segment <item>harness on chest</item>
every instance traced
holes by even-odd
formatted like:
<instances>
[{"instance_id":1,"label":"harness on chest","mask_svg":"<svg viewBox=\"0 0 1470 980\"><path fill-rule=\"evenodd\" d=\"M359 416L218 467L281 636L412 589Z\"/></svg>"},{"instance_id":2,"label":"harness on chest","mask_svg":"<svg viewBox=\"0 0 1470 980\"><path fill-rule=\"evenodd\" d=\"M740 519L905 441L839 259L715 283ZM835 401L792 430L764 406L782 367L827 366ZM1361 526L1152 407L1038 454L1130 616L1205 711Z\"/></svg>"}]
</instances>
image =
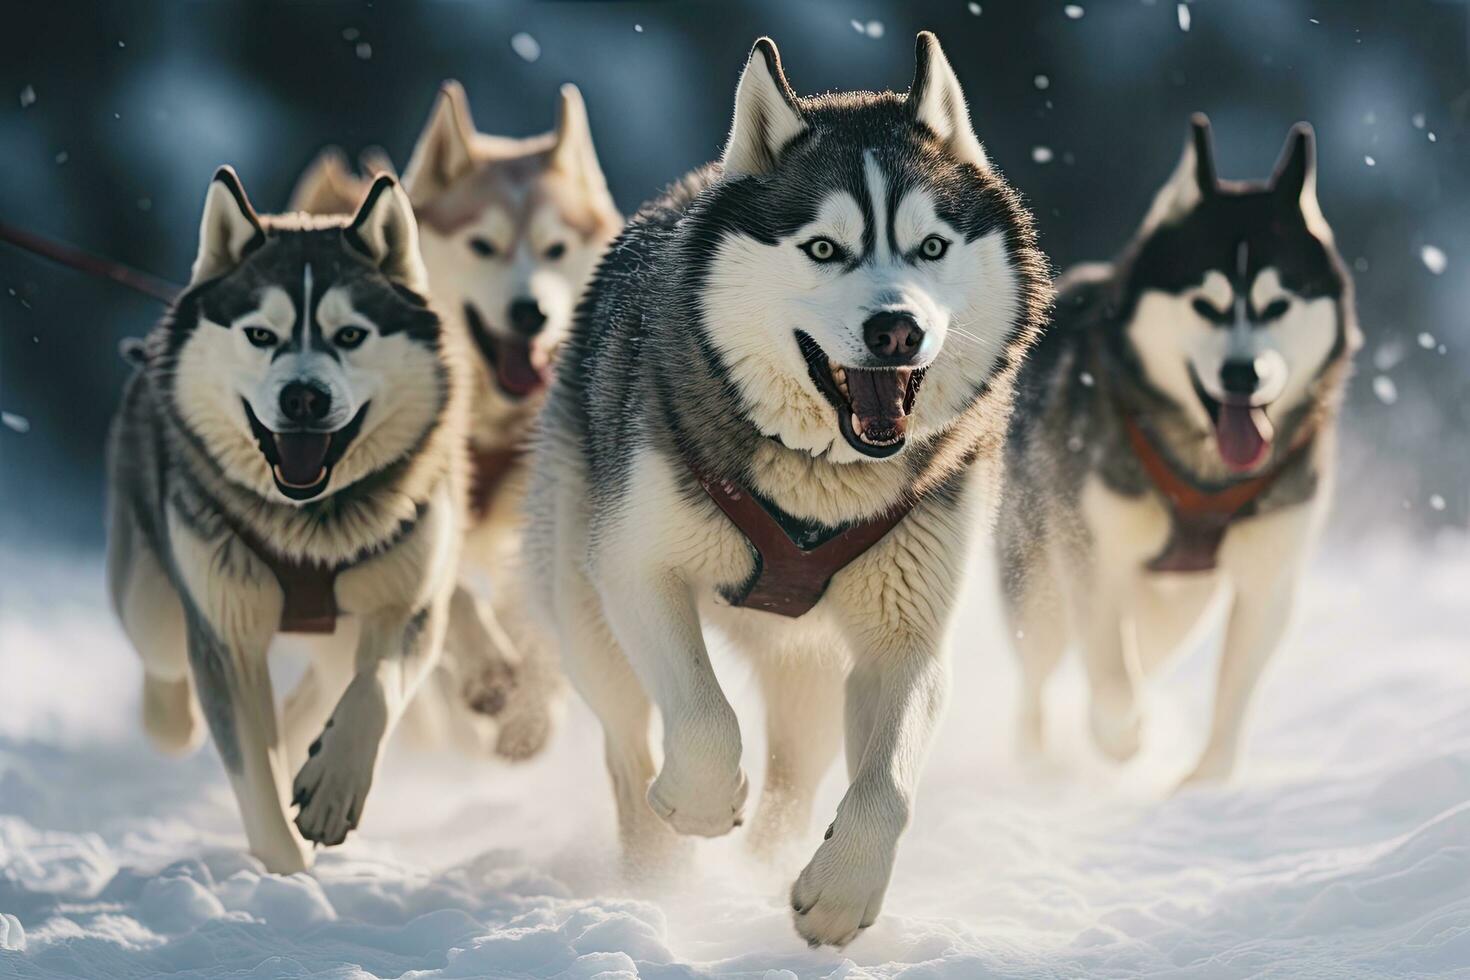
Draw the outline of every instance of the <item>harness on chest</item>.
<instances>
[{"instance_id":1,"label":"harness on chest","mask_svg":"<svg viewBox=\"0 0 1470 980\"><path fill-rule=\"evenodd\" d=\"M872 547L906 516L914 504L906 501L874 518L848 526L820 542L803 548L762 501L734 482L709 476L690 463L689 468L707 494L743 535L755 553L756 567L753 577L741 586L721 592L732 606L755 609L793 618L803 615L822 599L834 575Z\"/></svg>"},{"instance_id":2,"label":"harness on chest","mask_svg":"<svg viewBox=\"0 0 1470 980\"><path fill-rule=\"evenodd\" d=\"M472 469L469 499L472 516L477 520L483 519L488 513L496 497L513 467L524 457L524 450L518 447L490 449L472 449L471 454Z\"/></svg>"},{"instance_id":3,"label":"harness on chest","mask_svg":"<svg viewBox=\"0 0 1470 980\"><path fill-rule=\"evenodd\" d=\"M322 635L334 633L339 614L335 594L335 581L340 572L351 567L351 563L324 565L309 561L284 558L246 528L235 526L235 533L256 556L270 568L282 590L283 602L279 632Z\"/></svg>"},{"instance_id":4,"label":"harness on chest","mask_svg":"<svg viewBox=\"0 0 1470 980\"><path fill-rule=\"evenodd\" d=\"M1252 505L1270 488L1289 465L1304 454L1311 442L1311 429L1304 426L1287 455L1276 466L1254 477L1213 490L1206 490L1178 472L1152 441L1134 416L1125 414L1124 419L1130 445L1153 486L1164 498L1170 517L1170 535L1162 551L1147 563L1147 569L1156 572L1202 572L1217 568L1219 550L1225 534L1231 524L1248 513Z\"/></svg>"}]
</instances>

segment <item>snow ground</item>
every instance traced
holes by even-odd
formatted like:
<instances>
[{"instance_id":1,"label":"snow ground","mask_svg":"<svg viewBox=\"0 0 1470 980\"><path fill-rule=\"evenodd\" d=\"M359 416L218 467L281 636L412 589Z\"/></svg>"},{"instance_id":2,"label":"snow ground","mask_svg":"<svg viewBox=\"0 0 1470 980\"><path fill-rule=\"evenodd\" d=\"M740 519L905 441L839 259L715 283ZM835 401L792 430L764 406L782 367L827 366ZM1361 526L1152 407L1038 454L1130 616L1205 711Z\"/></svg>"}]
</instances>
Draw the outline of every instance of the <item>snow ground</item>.
<instances>
[{"instance_id":1,"label":"snow ground","mask_svg":"<svg viewBox=\"0 0 1470 980\"><path fill-rule=\"evenodd\" d=\"M1054 689L1055 760L1037 770L1010 761L1013 667L990 613L984 572L974 577L955 640L955 690L881 919L845 951L807 950L790 927L783 895L805 854L774 874L746 864L737 838L702 845L688 884L676 894L627 896L612 876L612 818L595 725L579 707L547 757L518 768L395 752L376 784L362 834L322 856L314 876L269 877L245 854L233 801L212 748L180 763L153 755L136 728L138 664L104 607L99 556L26 562L0 554L0 976L118 978L153 976L322 977L751 977L1293 977L1470 976L1470 551L1463 539L1434 549L1384 541L1336 551L1315 563L1294 634L1264 681L1242 773L1230 788L1165 797L1202 741L1213 646L1195 651L1152 685L1145 751L1122 770L1100 763L1084 742L1080 672L1070 664ZM748 758L758 759L759 723L748 677L731 661L719 666L745 723ZM819 814L830 812L843 788L835 771L826 782Z\"/></svg>"}]
</instances>

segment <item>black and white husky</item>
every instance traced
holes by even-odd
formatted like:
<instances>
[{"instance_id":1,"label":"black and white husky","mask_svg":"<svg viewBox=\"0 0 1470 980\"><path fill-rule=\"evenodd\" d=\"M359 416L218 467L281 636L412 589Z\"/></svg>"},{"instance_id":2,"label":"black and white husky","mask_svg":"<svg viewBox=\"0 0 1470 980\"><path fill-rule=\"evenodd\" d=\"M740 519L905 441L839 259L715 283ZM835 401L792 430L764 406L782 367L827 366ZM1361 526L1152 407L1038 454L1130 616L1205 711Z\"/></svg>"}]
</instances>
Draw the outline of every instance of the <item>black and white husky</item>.
<instances>
[{"instance_id":1,"label":"black and white husky","mask_svg":"<svg viewBox=\"0 0 1470 980\"><path fill-rule=\"evenodd\" d=\"M1114 264L1081 266L1060 279L1053 325L1022 371L1008 454L1008 481L999 530L1003 587L1023 673L1020 743L1034 750L1043 742L1043 685L1071 641L1080 646L1091 690L1091 728L1098 746L1113 759L1127 759L1140 745L1139 683L1148 670L1184 642L1222 585L1231 593L1209 742L1188 781L1219 780L1230 775L1238 753L1243 715L1262 668L1284 632L1299 574L1330 497L1337 411L1357 336L1350 280L1317 203L1313 132L1306 124L1293 128L1273 177L1262 184L1221 181L1215 176L1207 119L1196 116L1177 171L1158 194L1139 232Z\"/></svg>"},{"instance_id":2,"label":"black and white husky","mask_svg":"<svg viewBox=\"0 0 1470 980\"><path fill-rule=\"evenodd\" d=\"M374 182L356 214L332 219L256 216L233 172L222 168L209 187L191 283L141 349L142 370L128 383L110 441L109 585L116 609L145 666L144 722L162 748L183 752L201 739L201 711L233 783L251 849L273 873L302 870L312 859L308 843L339 844L357 823L385 740L416 687L439 655L463 537L468 399L467 359L425 299L427 284L409 199L390 177ZM298 691L278 723L265 656L278 631L332 632L316 670L341 679L339 700ZM287 802L300 805L293 826Z\"/></svg>"},{"instance_id":3,"label":"black and white husky","mask_svg":"<svg viewBox=\"0 0 1470 980\"><path fill-rule=\"evenodd\" d=\"M767 853L808 828L813 790L844 740L851 786L791 893L797 931L812 944L846 944L879 913L930 737L949 687L945 636L968 548L994 511L1014 373L1042 325L1049 284L1027 211L989 163L970 123L960 84L932 34L918 37L916 74L909 94L855 92L796 98L771 41L756 43L739 83L733 124L722 161L697 171L641 210L608 253L579 312L545 410L534 457L527 550L571 680L601 720L629 870L667 867L677 834L723 835L742 822L747 792L740 727L711 667L703 630L716 626L752 659L765 700L768 755L765 788L750 831L753 845ZM663 765L656 773L649 728L654 707L663 721Z\"/></svg>"}]
</instances>

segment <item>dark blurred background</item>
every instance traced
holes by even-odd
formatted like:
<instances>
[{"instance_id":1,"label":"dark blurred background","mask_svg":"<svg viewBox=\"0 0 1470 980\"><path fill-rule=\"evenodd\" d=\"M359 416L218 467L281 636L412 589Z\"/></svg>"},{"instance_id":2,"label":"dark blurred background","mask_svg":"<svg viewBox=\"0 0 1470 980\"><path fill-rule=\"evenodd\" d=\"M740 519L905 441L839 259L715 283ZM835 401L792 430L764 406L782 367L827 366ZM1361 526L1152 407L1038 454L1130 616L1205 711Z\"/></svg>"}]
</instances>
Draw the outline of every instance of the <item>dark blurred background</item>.
<instances>
[{"instance_id":1,"label":"dark blurred background","mask_svg":"<svg viewBox=\"0 0 1470 980\"><path fill-rule=\"evenodd\" d=\"M1467 156L1467 8L1464 0L1255 0L1030 2L749 0L719 3L7 3L0 38L0 218L181 281L188 276L204 189L217 164L234 164L260 210L281 208L299 171L322 144L386 147L402 167L444 77L464 82L481 130L518 136L551 128L558 84L574 80L584 91L604 169L625 213L675 176L719 154L742 61L758 34L774 36L796 89L907 88L916 30L935 29L962 79L980 138L1038 214L1044 247L1058 267L1115 253L1176 161L1189 112L1204 109L1214 120L1222 176L1265 177L1291 123L1310 119L1320 136L1320 202L1356 275L1366 343L1351 390L1337 533L1399 523L1421 534L1453 534L1470 524L1470 168ZM145 332L161 311L150 301L0 245L0 547L91 547L101 542L102 460L107 423L128 370L116 354L119 339Z\"/></svg>"}]
</instances>

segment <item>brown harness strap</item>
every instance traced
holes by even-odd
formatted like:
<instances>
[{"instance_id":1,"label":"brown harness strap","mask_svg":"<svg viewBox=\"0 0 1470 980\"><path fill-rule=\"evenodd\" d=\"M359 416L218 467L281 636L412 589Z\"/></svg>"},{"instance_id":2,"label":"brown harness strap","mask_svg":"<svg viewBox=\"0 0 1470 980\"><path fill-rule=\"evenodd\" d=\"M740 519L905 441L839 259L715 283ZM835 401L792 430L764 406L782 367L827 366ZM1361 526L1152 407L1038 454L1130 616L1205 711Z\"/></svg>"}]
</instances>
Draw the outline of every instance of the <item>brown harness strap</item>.
<instances>
[{"instance_id":1,"label":"brown harness strap","mask_svg":"<svg viewBox=\"0 0 1470 980\"><path fill-rule=\"evenodd\" d=\"M1176 470L1152 441L1134 416L1125 414L1124 419L1131 446L1150 481L1165 499L1171 518L1170 536L1162 552L1148 562L1147 569L1157 572L1197 572L1215 570L1218 552L1226 530L1242 511L1265 492L1311 442L1312 427L1303 426L1288 454L1278 465L1258 475L1213 491L1203 489Z\"/></svg>"},{"instance_id":2,"label":"brown harness strap","mask_svg":"<svg viewBox=\"0 0 1470 980\"><path fill-rule=\"evenodd\" d=\"M472 514L476 520L484 519L495 498L513 467L524 457L525 451L520 446L491 449L472 448L472 475L469 500Z\"/></svg>"},{"instance_id":3,"label":"brown harness strap","mask_svg":"<svg viewBox=\"0 0 1470 980\"><path fill-rule=\"evenodd\" d=\"M301 560L289 560L282 557L246 528L232 523L232 528L247 547L272 570L283 592L283 604L279 631L283 633L334 634L339 613L335 596L335 581L338 573L351 564L329 566Z\"/></svg>"},{"instance_id":4,"label":"brown harness strap","mask_svg":"<svg viewBox=\"0 0 1470 980\"><path fill-rule=\"evenodd\" d=\"M757 609L793 618L803 615L820 601L834 575L873 546L906 516L914 504L907 501L874 518L849 526L822 543L809 549L800 548L762 502L734 482L707 476L690 462L688 466L712 501L723 511L757 553L757 568L753 581L737 593L725 593L733 606Z\"/></svg>"}]
</instances>

